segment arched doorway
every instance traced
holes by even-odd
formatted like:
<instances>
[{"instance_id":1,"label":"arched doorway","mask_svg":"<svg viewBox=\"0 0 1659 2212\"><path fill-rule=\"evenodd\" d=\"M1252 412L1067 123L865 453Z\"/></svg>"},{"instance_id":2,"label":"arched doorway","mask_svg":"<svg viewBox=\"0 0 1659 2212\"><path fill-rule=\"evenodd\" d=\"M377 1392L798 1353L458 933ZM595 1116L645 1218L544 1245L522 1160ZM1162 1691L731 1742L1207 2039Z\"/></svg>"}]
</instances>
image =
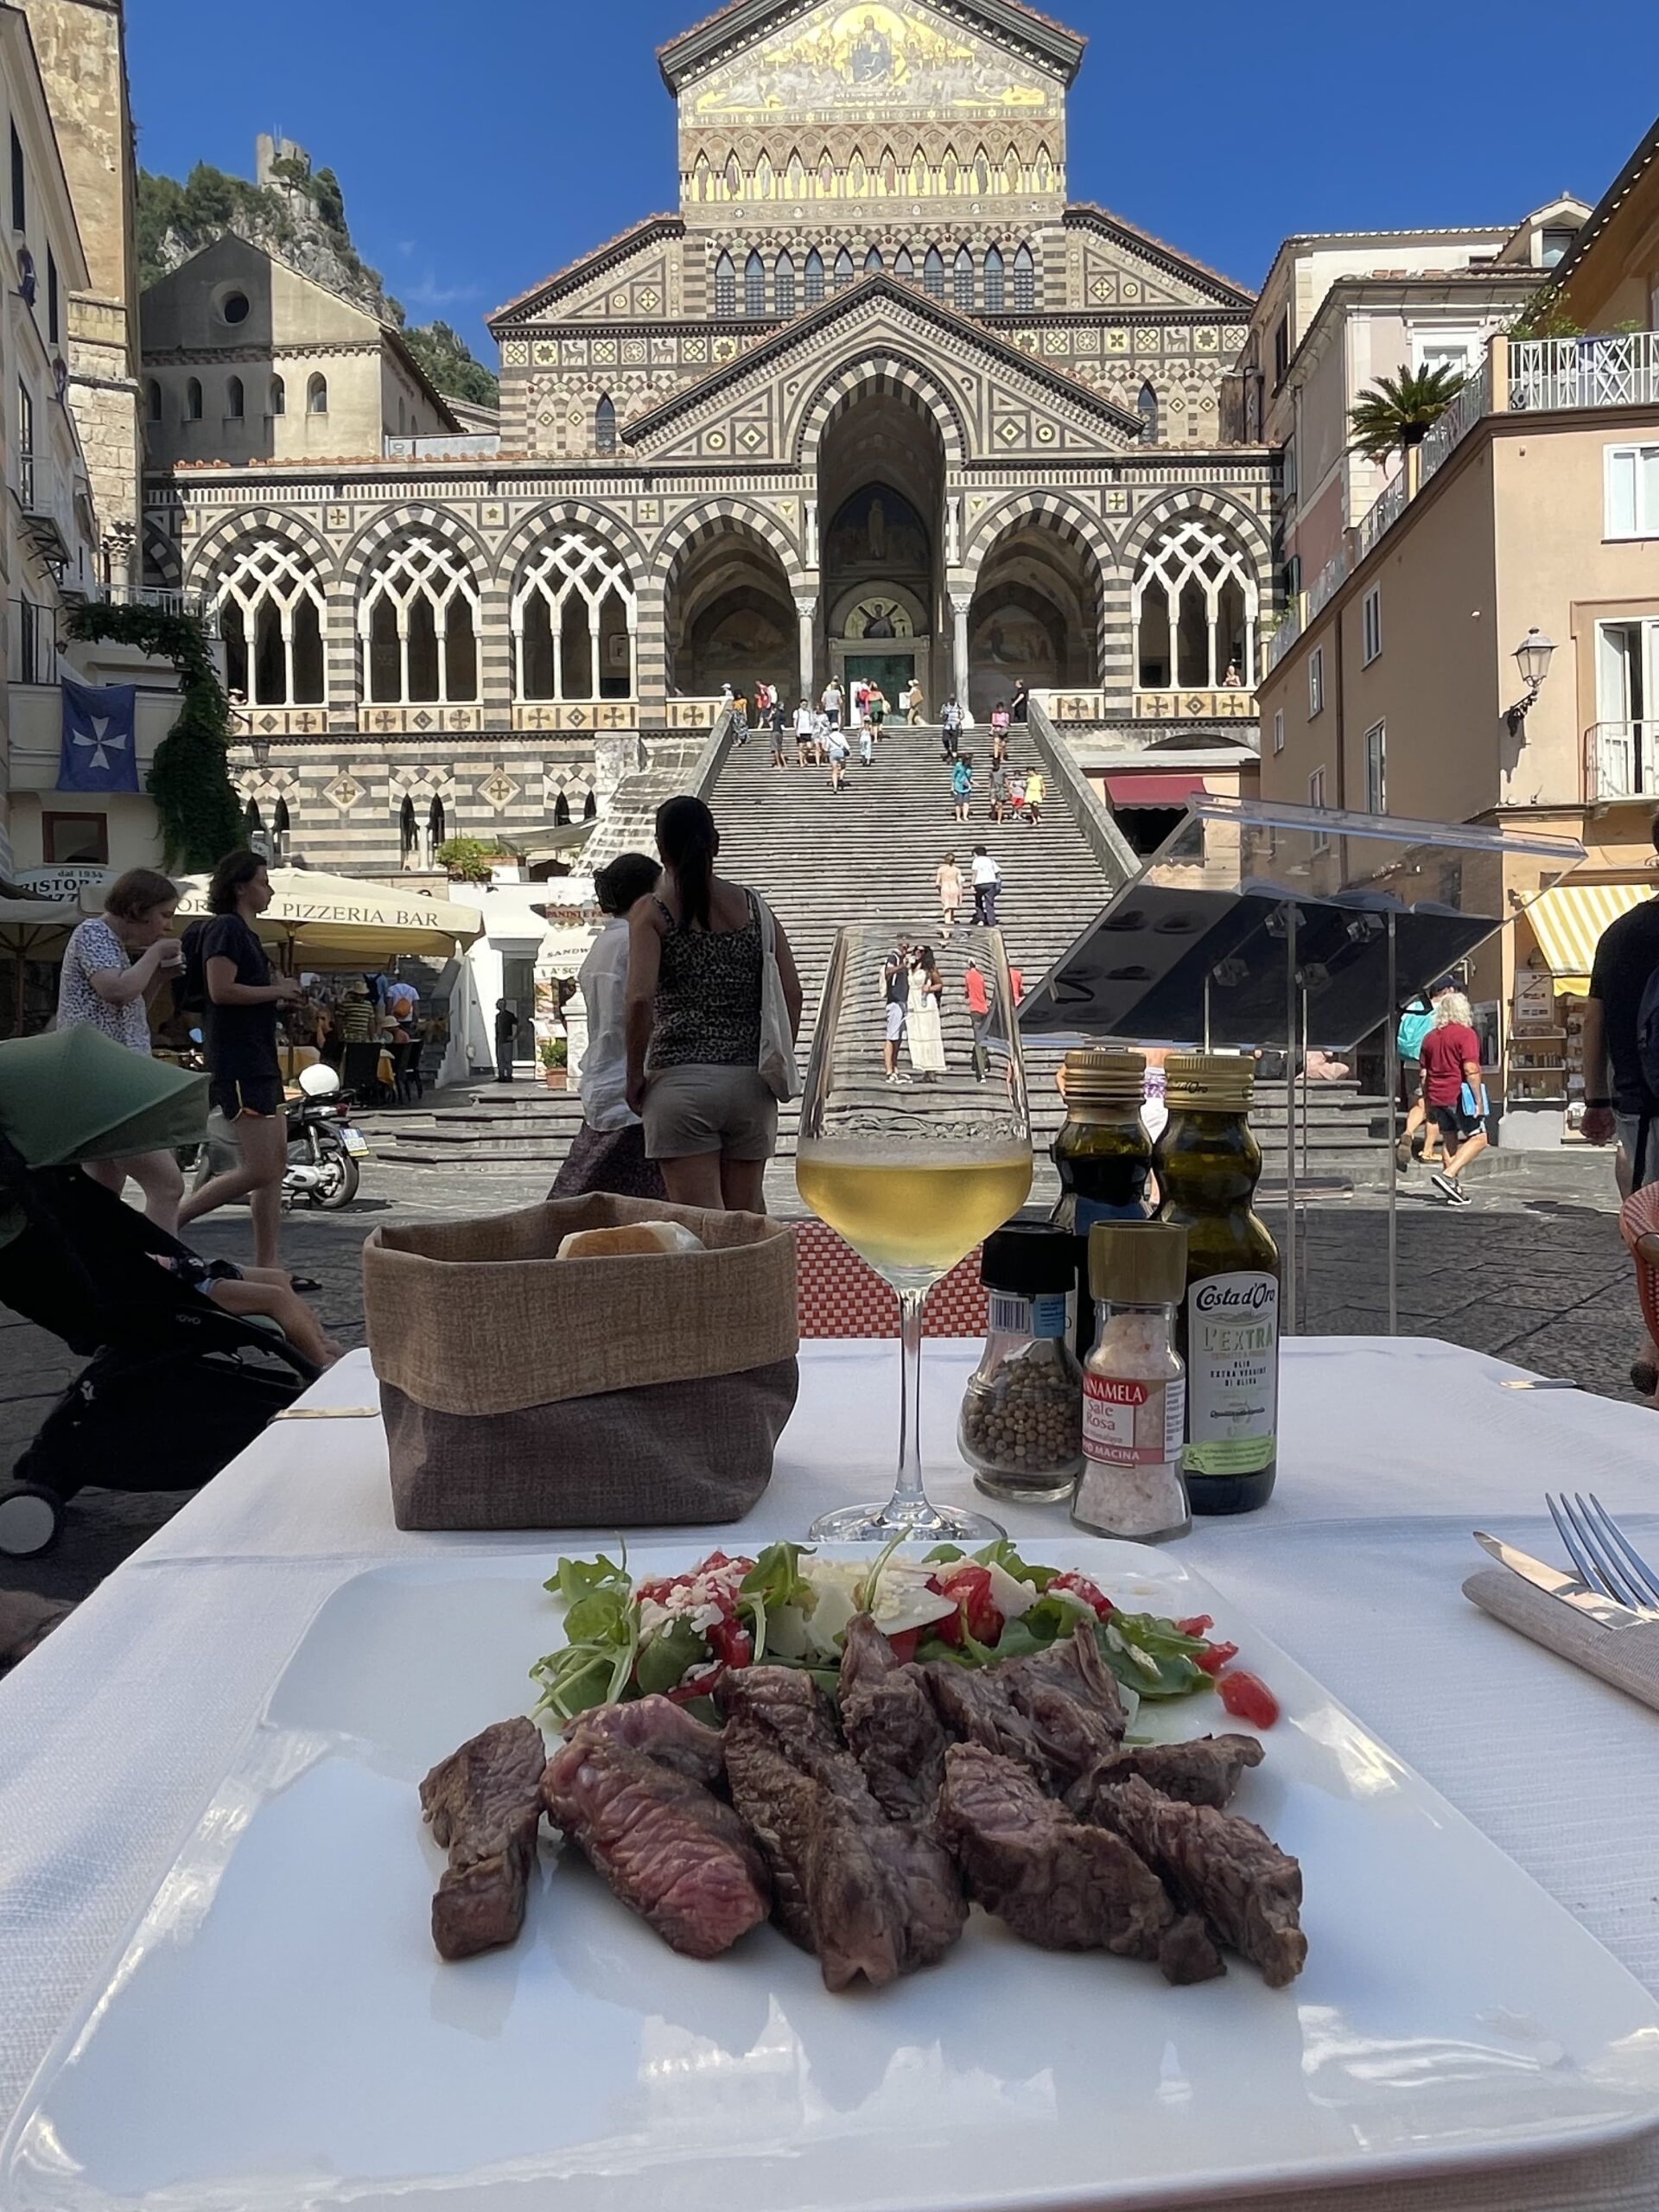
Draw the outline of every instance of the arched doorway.
<instances>
[{"instance_id":1,"label":"arched doorway","mask_svg":"<svg viewBox=\"0 0 1659 2212\"><path fill-rule=\"evenodd\" d=\"M981 565L969 625L969 709L976 721L984 721L1000 702L1007 703L1020 679L1033 689L1093 689L1098 684L1102 579L1092 551L1041 516L1016 521L995 543Z\"/></svg>"},{"instance_id":2,"label":"arched doorway","mask_svg":"<svg viewBox=\"0 0 1659 2212\"><path fill-rule=\"evenodd\" d=\"M945 454L943 439L931 415L906 389L871 387L850 394L825 429L819 450L820 558L824 643L829 669L844 683L863 678L879 683L893 707L912 677L919 679L932 713L943 696L938 679L949 674L937 649L949 629L942 617Z\"/></svg>"},{"instance_id":3,"label":"arched doorway","mask_svg":"<svg viewBox=\"0 0 1659 2212\"><path fill-rule=\"evenodd\" d=\"M765 540L738 518L715 518L679 550L669 576L665 593L670 691L684 697L716 697L726 683L753 699L757 683L771 683L792 699L798 689L798 625L789 580L779 556Z\"/></svg>"}]
</instances>

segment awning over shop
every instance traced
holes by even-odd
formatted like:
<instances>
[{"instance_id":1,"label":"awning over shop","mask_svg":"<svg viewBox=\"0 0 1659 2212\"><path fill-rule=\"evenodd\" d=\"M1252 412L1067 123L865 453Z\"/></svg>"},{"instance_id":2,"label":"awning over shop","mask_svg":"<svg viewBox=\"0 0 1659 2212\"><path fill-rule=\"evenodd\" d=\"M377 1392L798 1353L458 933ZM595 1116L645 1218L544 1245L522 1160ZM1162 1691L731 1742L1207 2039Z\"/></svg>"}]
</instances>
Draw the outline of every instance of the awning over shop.
<instances>
[{"instance_id":1,"label":"awning over shop","mask_svg":"<svg viewBox=\"0 0 1659 2212\"><path fill-rule=\"evenodd\" d=\"M484 933L484 918L480 909L362 880L301 869L271 869L269 877L276 897L257 925L261 938L283 948L287 965L320 969L367 968L401 957L448 958ZM182 894L178 910L181 924L207 912L207 877L180 879Z\"/></svg>"},{"instance_id":2,"label":"awning over shop","mask_svg":"<svg viewBox=\"0 0 1659 2212\"><path fill-rule=\"evenodd\" d=\"M1580 988L1586 988L1599 938L1612 921L1654 895L1651 882L1599 884L1566 884L1545 892L1524 909L1524 919L1532 930L1546 965L1559 982L1571 982Z\"/></svg>"},{"instance_id":3,"label":"awning over shop","mask_svg":"<svg viewBox=\"0 0 1659 2212\"><path fill-rule=\"evenodd\" d=\"M1105 776L1107 791L1114 808L1183 808L1192 796L1204 794L1207 788L1203 775L1192 772L1181 774L1146 774L1126 772Z\"/></svg>"}]
</instances>

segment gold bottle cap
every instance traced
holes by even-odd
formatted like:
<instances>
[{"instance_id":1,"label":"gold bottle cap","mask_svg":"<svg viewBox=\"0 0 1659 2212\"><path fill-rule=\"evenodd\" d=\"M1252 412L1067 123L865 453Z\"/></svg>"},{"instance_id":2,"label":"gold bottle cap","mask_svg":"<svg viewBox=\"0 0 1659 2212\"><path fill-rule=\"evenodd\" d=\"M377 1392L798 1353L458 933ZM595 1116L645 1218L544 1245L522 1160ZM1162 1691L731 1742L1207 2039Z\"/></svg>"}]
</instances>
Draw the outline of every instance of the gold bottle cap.
<instances>
[{"instance_id":1,"label":"gold bottle cap","mask_svg":"<svg viewBox=\"0 0 1659 2212\"><path fill-rule=\"evenodd\" d=\"M1179 1305L1185 1296L1188 1250L1188 1230L1178 1224L1147 1223L1098 1223L1090 1230L1089 1242L1090 1282L1093 1300L1117 1304Z\"/></svg>"},{"instance_id":2,"label":"gold bottle cap","mask_svg":"<svg viewBox=\"0 0 1659 2212\"><path fill-rule=\"evenodd\" d=\"M1084 1049L1070 1052L1065 1055L1064 1093L1068 1104L1131 1103L1138 1109L1144 1097L1146 1062L1143 1053L1123 1050Z\"/></svg>"},{"instance_id":3,"label":"gold bottle cap","mask_svg":"<svg viewBox=\"0 0 1659 2212\"><path fill-rule=\"evenodd\" d=\"M1171 1053L1166 1065L1167 1102L1172 1110L1182 1109L1217 1111L1248 1111L1252 1104L1255 1077L1255 1061L1249 1054Z\"/></svg>"}]
</instances>

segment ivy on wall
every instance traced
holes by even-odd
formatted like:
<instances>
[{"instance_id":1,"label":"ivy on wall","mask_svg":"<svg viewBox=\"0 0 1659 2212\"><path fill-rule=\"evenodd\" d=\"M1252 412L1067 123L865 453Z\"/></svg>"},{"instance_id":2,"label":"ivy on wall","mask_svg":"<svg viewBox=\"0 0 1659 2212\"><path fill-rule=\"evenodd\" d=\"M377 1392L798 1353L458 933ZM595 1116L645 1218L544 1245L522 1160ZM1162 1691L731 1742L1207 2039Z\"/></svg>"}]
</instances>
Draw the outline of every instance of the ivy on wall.
<instances>
[{"instance_id":1,"label":"ivy on wall","mask_svg":"<svg viewBox=\"0 0 1659 2212\"><path fill-rule=\"evenodd\" d=\"M181 715L156 752L145 783L158 810L166 868L193 873L212 870L220 858L243 842L242 811L229 775L230 721L227 700L219 681L204 626L199 618L148 607L88 602L72 613L68 634L79 641L120 643L171 663L181 680Z\"/></svg>"}]
</instances>

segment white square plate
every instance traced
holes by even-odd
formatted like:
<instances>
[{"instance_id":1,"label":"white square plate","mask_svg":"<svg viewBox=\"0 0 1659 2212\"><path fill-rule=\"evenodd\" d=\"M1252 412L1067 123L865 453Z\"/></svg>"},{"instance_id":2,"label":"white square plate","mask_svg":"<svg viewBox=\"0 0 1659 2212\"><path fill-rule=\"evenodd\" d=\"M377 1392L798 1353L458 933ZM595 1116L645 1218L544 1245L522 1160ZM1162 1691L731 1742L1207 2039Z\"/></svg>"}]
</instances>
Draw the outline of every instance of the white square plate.
<instances>
[{"instance_id":1,"label":"white square plate","mask_svg":"<svg viewBox=\"0 0 1659 2212\"><path fill-rule=\"evenodd\" d=\"M1528 2158L1607 2143L1659 2124L1659 2007L1569 1916L1170 1553L1064 1540L1027 1547L1050 1564L1083 1566L1132 1610L1210 1614L1279 1694L1285 1714L1238 1803L1303 1862L1310 1955L1304 1977L1278 1993L1236 1961L1224 1982L1173 1990L1148 1967L1024 1948L980 1913L944 1962L885 1992L830 1997L813 1961L765 1928L714 1965L677 1958L573 1857L543 1870L517 1947L463 1965L442 1965L429 1942L429 1902L442 1862L421 1823L415 1784L430 1765L484 1726L527 1707L529 1663L560 1641L557 1611L538 1584L552 1563L526 1555L376 1569L342 1586L315 1618L254 1732L108 1977L40 2074L0 2157L6 2212L971 2212L1152 2205ZM1157 1733L1183 1736L1227 1725L1211 1700L1142 1710ZM641 1572L678 1571L702 1556L695 1541L638 1556Z\"/></svg>"}]
</instances>

